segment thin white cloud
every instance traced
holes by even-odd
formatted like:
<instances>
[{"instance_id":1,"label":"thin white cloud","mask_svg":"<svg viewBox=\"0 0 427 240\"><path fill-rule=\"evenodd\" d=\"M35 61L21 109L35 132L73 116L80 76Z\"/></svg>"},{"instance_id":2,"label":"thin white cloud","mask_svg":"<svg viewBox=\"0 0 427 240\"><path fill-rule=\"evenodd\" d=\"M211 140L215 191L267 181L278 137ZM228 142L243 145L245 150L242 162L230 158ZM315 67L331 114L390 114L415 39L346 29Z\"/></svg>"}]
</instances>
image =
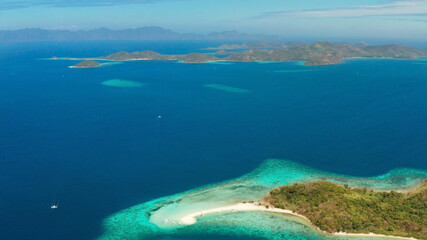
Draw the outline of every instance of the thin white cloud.
<instances>
[{"instance_id":1,"label":"thin white cloud","mask_svg":"<svg viewBox=\"0 0 427 240\"><path fill-rule=\"evenodd\" d=\"M38 1L30 0L0 0L0 10L8 10L15 9L32 7L36 6L59 7L82 7L105 6L109 6L131 4L149 4L160 3L168 1L181 1L179 0L119 0L60 0L36 0Z\"/></svg>"},{"instance_id":2,"label":"thin white cloud","mask_svg":"<svg viewBox=\"0 0 427 240\"><path fill-rule=\"evenodd\" d=\"M357 6L344 8L326 9L320 9L312 10L272 12L266 13L259 17L263 18L285 16L300 17L323 18L345 18L358 17L381 16L398 16L421 15L427 15L427 0L409 0L407 1L397 1L387 4L373 5Z\"/></svg>"}]
</instances>

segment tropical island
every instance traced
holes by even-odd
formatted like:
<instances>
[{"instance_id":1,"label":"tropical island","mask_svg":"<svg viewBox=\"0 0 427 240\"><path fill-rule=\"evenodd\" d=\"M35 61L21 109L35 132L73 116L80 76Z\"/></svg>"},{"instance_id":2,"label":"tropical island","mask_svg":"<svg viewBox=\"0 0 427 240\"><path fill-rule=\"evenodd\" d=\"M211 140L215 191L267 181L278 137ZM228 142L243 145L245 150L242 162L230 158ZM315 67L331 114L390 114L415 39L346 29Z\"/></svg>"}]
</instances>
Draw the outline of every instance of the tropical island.
<instances>
[{"instance_id":1,"label":"tropical island","mask_svg":"<svg viewBox=\"0 0 427 240\"><path fill-rule=\"evenodd\" d=\"M198 53L194 53L178 55L167 55L158 53L153 51L147 50L148 51L135 52L131 53L123 51L116 53L103 57L99 57L99 59L109 60L116 61L122 61L145 60L178 60L187 63L203 63L211 61L216 61L220 60L215 56L206 54Z\"/></svg>"},{"instance_id":2,"label":"tropical island","mask_svg":"<svg viewBox=\"0 0 427 240\"><path fill-rule=\"evenodd\" d=\"M92 68L101 66L101 64L95 61L91 60L88 60L81 62L73 66L70 67L74 68Z\"/></svg>"},{"instance_id":3,"label":"tropical island","mask_svg":"<svg viewBox=\"0 0 427 240\"><path fill-rule=\"evenodd\" d=\"M427 239L427 180L418 189L411 191L406 194L393 191L389 192L378 192L365 188L351 188L345 184L344 186L324 181L314 181L316 182L298 183L291 185L279 187L271 191L265 199L267 206L271 206L282 209L287 209L304 216L313 224L321 230L330 233L370 233Z\"/></svg>"},{"instance_id":4,"label":"tropical island","mask_svg":"<svg viewBox=\"0 0 427 240\"><path fill-rule=\"evenodd\" d=\"M427 180L425 180L420 187L406 193L377 191L365 188L352 188L347 185L340 185L325 181L316 181L283 186L273 189L262 201L249 201L228 206L205 210L189 214L181 218L181 224L190 225L196 223L196 218L207 214L238 211L260 211L287 214L299 217L306 220L319 230L327 234L347 236L372 237L390 237L406 239L427 239Z\"/></svg>"},{"instance_id":5,"label":"tropical island","mask_svg":"<svg viewBox=\"0 0 427 240\"><path fill-rule=\"evenodd\" d=\"M145 202L122 210L106 218L103 223L104 231L99 240L140 239L149 239L170 234L197 234L202 231L207 234L226 234L231 236L254 237L262 239L289 239L302 234L308 239L326 240L331 239L373 238L386 239L390 238L411 240L418 239L426 239L425 227L427 226L425 221L427 182L427 171L415 169L395 169L382 175L365 178L355 177L331 173L307 167L291 161L274 159L269 159L252 171L240 177L234 179ZM368 228L363 228L365 223L361 222L362 229L354 230L349 227L340 228L332 224L332 229L322 228L321 224L328 214L348 214L348 222L359 215L351 216L353 208L358 209L359 200L371 217L367 221ZM324 213L317 209L329 208L329 200L337 205L337 210ZM382 219L384 215L384 219L378 227L370 225L372 219ZM288 200L285 194L295 190L292 194L294 201ZM368 211L380 206L382 211ZM303 211L311 207L313 213ZM332 184L331 186L323 187L323 183ZM299 190L303 185L307 190ZM316 211L325 215L315 215ZM277 189L279 195L273 196ZM329 188L338 189L331 192ZM334 199L341 198L340 202Z\"/></svg>"},{"instance_id":6,"label":"tropical island","mask_svg":"<svg viewBox=\"0 0 427 240\"><path fill-rule=\"evenodd\" d=\"M354 44L340 43L334 44L327 42L317 42L313 44L297 44L290 46L283 46L270 49L253 48L243 52L221 51L219 55L226 55L223 57L216 56L211 54L195 53L173 55L161 54L153 51L127 52L123 51L106 56L96 58L101 60L120 61L147 60L175 60L187 63L200 63L225 61L242 62L267 62L304 61L304 65L325 65L342 63L343 60L349 58L384 58L407 59L415 59L421 56L427 56L427 50L410 47L396 44L372 46L361 44Z\"/></svg>"}]
</instances>

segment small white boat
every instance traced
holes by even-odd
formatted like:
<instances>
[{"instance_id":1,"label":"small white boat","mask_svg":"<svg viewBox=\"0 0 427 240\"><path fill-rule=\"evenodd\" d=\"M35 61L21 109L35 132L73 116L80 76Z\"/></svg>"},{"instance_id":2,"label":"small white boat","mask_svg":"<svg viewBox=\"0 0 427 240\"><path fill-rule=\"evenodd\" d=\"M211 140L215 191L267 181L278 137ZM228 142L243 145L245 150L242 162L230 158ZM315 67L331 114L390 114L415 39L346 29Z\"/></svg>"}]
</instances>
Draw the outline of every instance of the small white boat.
<instances>
[{"instance_id":1,"label":"small white boat","mask_svg":"<svg viewBox=\"0 0 427 240\"><path fill-rule=\"evenodd\" d=\"M158 115L158 119L161 119L163 117L160 115Z\"/></svg>"},{"instance_id":2,"label":"small white boat","mask_svg":"<svg viewBox=\"0 0 427 240\"><path fill-rule=\"evenodd\" d=\"M52 206L51 204L51 209L57 209L58 207L58 205L54 204Z\"/></svg>"}]
</instances>

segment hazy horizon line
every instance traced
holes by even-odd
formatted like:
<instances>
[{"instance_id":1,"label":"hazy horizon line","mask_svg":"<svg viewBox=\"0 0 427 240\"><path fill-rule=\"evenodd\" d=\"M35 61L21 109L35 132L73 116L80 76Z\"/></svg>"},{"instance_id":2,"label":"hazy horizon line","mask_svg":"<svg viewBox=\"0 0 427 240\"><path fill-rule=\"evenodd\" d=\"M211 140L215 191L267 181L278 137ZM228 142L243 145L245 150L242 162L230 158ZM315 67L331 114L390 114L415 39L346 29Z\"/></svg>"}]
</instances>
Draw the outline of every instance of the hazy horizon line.
<instances>
[{"instance_id":1,"label":"hazy horizon line","mask_svg":"<svg viewBox=\"0 0 427 240\"><path fill-rule=\"evenodd\" d=\"M355 43L366 43L371 45L386 44L407 44L419 47L427 48L426 41L421 39L382 38L370 37L371 38L363 37L345 37L347 36L339 37L333 36L329 37L311 36L291 36L282 34L248 33L243 32L234 29L232 30L214 31L206 33L192 32L185 32L177 31L172 29L154 25L149 25L147 26L120 28L101 27L89 29L54 29L39 27L31 27L15 29L0 29L0 32L12 32L37 30L44 31L74 33L88 33L93 31L102 30L116 32L130 30L139 30L148 29L164 31L162 32L189 37L193 36L202 38L198 39L193 39L199 41L208 40L216 40L214 39L201 39L204 37L208 37L217 34L235 34L235 36L246 36L247 40L244 37L232 39L232 36L228 39L216 39L230 42L235 41L244 41L248 42L253 41L267 41L290 42L296 42L309 43L325 41L336 43L342 42ZM107 39L103 40L99 38L99 41L110 41ZM10 42L26 42L24 41L15 41L11 40ZM171 39L171 41L178 41L179 39ZM52 40L57 42L65 40ZM193 40L191 39L181 39L183 40ZM109 40L112 41L121 41L119 40Z\"/></svg>"}]
</instances>

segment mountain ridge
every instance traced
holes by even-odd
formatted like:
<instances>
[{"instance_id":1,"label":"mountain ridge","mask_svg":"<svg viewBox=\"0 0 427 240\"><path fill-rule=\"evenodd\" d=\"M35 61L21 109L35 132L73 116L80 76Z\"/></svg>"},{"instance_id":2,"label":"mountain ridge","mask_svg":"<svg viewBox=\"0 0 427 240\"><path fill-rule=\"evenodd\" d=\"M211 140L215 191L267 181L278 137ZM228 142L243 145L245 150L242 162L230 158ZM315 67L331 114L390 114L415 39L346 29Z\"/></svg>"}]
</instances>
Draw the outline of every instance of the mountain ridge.
<instances>
[{"instance_id":1,"label":"mountain ridge","mask_svg":"<svg viewBox=\"0 0 427 240\"><path fill-rule=\"evenodd\" d=\"M240 33L236 31L231 31L213 32L206 34L180 33L160 27L154 26L150 26L144 27L116 30L112 30L107 28L100 28L89 30L79 30L75 31L67 30L50 30L38 28L28 28L16 30L0 30L0 42L32 42L55 41L98 41L137 40L141 41L178 40L237 40L245 40L249 41L264 40L279 40L280 37L272 35L254 34Z\"/></svg>"}]
</instances>

